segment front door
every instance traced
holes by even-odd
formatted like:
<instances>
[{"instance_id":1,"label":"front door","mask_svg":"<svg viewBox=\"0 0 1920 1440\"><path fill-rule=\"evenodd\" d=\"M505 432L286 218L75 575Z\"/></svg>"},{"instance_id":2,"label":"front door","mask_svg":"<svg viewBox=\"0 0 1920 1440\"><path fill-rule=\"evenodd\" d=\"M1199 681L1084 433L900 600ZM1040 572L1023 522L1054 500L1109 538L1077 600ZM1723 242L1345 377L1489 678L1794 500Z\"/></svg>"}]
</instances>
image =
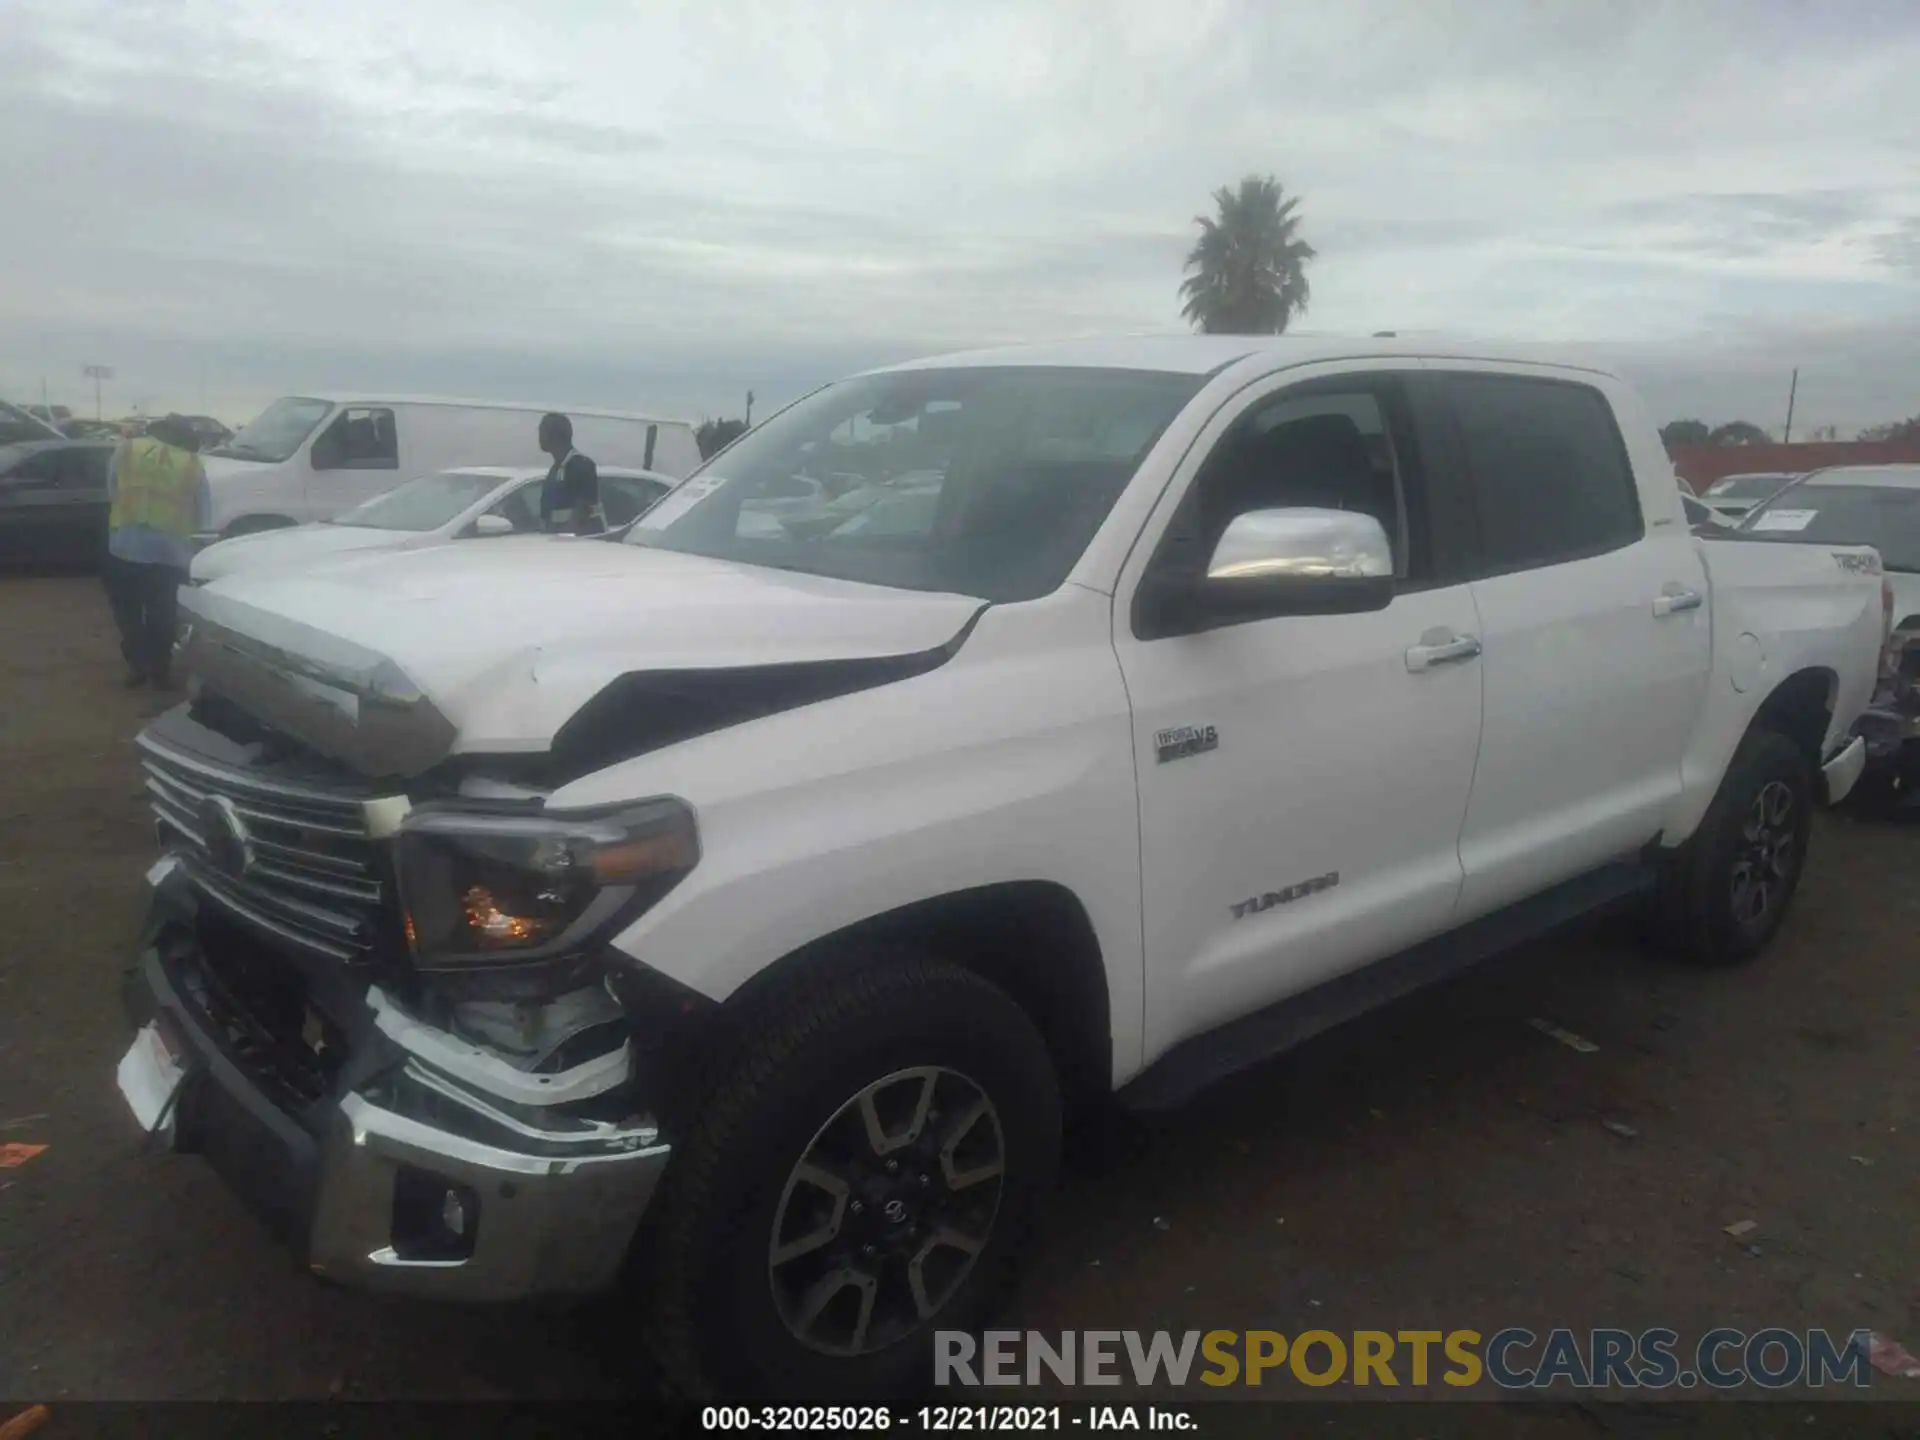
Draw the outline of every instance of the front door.
<instances>
[{"instance_id":1,"label":"front door","mask_svg":"<svg viewBox=\"0 0 1920 1440\"><path fill-rule=\"evenodd\" d=\"M1449 925L1463 876L1457 845L1480 738L1482 698L1473 597L1430 519L1445 497L1431 493L1415 440L1409 391L1398 375L1344 375L1288 385L1276 380L1217 417L1189 462L1198 477L1163 501L1167 538L1150 539L1122 577L1115 639L1133 709L1141 813L1147 1060L1194 1034L1390 953ZM1398 592L1386 609L1362 614L1266 618L1200 632L1140 639L1125 597L1181 544L1210 551L1212 538L1234 512L1301 505L1365 510L1377 516L1394 542Z\"/></svg>"},{"instance_id":2,"label":"front door","mask_svg":"<svg viewBox=\"0 0 1920 1440\"><path fill-rule=\"evenodd\" d=\"M342 407L313 438L308 454L310 472L304 483L309 520L329 519L396 486L403 477L400 471L400 441L394 409L386 407Z\"/></svg>"}]
</instances>

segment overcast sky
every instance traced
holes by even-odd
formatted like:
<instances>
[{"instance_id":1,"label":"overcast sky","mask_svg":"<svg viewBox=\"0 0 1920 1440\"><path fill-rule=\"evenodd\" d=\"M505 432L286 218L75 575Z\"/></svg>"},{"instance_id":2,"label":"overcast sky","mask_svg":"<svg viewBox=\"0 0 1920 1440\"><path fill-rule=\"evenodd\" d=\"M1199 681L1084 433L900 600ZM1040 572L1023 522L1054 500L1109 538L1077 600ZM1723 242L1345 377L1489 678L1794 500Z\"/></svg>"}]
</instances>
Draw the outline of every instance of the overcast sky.
<instances>
[{"instance_id":1,"label":"overcast sky","mask_svg":"<svg viewBox=\"0 0 1920 1440\"><path fill-rule=\"evenodd\" d=\"M1177 329L1180 264L1210 190L1249 171L1272 172L1301 197L1305 236L1320 249L1306 331L1419 331L1597 343L1651 389L1658 413L1781 423L1791 367L1803 370L1795 428L1854 427L1920 412L1920 11L1912 0L1513 0L1285 4L1285 0L851 0L594 3L590 0L341 0L298 8L256 0L5 0L0 44L0 395L83 403L83 363L116 365L107 408L205 408L236 422L277 393L324 387L486 395L701 415L737 413L749 387L766 407L846 371L910 355L1003 341Z\"/></svg>"}]
</instances>

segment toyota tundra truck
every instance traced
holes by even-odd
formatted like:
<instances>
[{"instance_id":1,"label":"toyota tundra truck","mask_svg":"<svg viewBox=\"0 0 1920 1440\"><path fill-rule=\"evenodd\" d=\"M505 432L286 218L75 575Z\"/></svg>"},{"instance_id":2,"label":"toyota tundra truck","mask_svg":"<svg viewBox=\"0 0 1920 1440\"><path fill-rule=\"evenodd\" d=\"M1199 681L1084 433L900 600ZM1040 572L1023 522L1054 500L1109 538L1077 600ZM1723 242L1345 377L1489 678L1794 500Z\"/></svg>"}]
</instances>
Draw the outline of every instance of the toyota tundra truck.
<instances>
[{"instance_id":1,"label":"toyota tundra truck","mask_svg":"<svg viewBox=\"0 0 1920 1440\"><path fill-rule=\"evenodd\" d=\"M1888 626L1885 576L1871 547L1790 547L1694 535L1650 416L1613 374L1517 349L1206 336L1021 348L915 362L827 385L744 435L619 534L527 538L235 575L185 593L187 698L137 740L162 852L126 993L136 1032L116 1078L150 1145L200 1154L279 1232L305 1269L346 1285L454 1300L623 1296L663 1376L688 1396L880 1396L925 1380L935 1332L982 1325L1013 1271L1075 1114L1176 1106L1216 1079L1514 942L1608 907L1638 905L1665 946L1706 966L1752 958L1781 927L1803 872L1814 808L1843 798L1863 765L1853 725L1869 700Z\"/></svg>"}]
</instances>

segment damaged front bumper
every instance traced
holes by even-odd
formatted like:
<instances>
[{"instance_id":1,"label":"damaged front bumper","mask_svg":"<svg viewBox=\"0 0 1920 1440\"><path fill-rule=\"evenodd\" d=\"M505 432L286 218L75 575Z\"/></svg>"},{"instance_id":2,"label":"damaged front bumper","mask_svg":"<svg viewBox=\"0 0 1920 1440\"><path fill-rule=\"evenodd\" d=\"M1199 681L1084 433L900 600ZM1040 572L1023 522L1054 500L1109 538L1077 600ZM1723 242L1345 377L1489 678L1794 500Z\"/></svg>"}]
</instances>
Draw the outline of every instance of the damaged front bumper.
<instances>
[{"instance_id":1,"label":"damaged front bumper","mask_svg":"<svg viewBox=\"0 0 1920 1440\"><path fill-rule=\"evenodd\" d=\"M196 928L196 900L180 869L163 860L152 875L153 903L135 962L126 975L126 1003L137 1028L154 1024L186 1074L160 1132L178 1149L202 1154L316 1274L368 1289L470 1301L585 1295L614 1281L671 1152L651 1117L608 1105L607 1056L552 1075L531 1075L457 1037L412 1019L377 988L370 989L346 1042L346 1058L320 1095L305 1089L236 1018ZM575 1099L599 1097L584 1109L621 1118L587 1118Z\"/></svg>"}]
</instances>

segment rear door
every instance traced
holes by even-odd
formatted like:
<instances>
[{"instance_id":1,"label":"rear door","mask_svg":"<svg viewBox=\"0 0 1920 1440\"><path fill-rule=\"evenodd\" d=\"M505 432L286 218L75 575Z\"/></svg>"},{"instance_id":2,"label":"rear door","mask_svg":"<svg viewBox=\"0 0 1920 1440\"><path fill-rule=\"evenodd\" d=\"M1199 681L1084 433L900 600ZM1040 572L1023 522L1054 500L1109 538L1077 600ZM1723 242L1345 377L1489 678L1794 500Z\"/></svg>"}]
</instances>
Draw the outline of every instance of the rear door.
<instances>
[{"instance_id":1,"label":"rear door","mask_svg":"<svg viewBox=\"0 0 1920 1440\"><path fill-rule=\"evenodd\" d=\"M1647 505L1603 378L1517 367L1496 373L1433 361L1453 423L1454 461L1464 470L1477 515L1479 541L1472 595L1480 626L1485 709L1478 763L1459 845L1465 876L1458 919L1471 919L1635 850L1655 838L1680 791L1682 754L1702 697L1710 662L1709 590L1695 542L1672 508Z\"/></svg>"}]
</instances>

